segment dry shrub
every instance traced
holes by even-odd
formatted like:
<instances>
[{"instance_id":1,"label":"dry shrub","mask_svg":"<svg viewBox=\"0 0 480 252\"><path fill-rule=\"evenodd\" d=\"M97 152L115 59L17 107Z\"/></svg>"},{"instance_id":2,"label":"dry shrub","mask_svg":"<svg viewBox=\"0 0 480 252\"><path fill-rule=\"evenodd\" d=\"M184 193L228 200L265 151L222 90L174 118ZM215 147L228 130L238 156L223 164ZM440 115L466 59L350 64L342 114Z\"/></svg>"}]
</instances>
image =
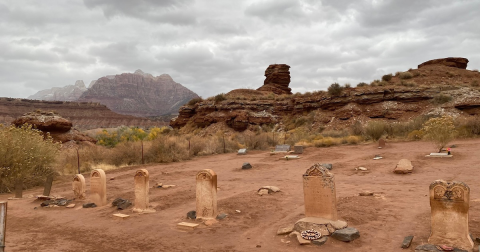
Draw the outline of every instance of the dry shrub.
<instances>
[{"instance_id":1,"label":"dry shrub","mask_svg":"<svg viewBox=\"0 0 480 252\"><path fill-rule=\"evenodd\" d=\"M343 93L344 87L341 86L341 85L337 83L335 83L331 84L328 88L328 93L333 96L338 96Z\"/></svg>"},{"instance_id":2,"label":"dry shrub","mask_svg":"<svg viewBox=\"0 0 480 252\"><path fill-rule=\"evenodd\" d=\"M441 94L439 94L435 96L434 97L432 100L433 103L439 105L439 104L443 104L448 102L452 100L453 98L449 95Z\"/></svg>"},{"instance_id":3,"label":"dry shrub","mask_svg":"<svg viewBox=\"0 0 480 252\"><path fill-rule=\"evenodd\" d=\"M359 121L355 121L355 123L351 125L350 129L351 129L352 134L355 135L360 136L364 134L364 128L361 122Z\"/></svg>"},{"instance_id":4,"label":"dry shrub","mask_svg":"<svg viewBox=\"0 0 480 252\"><path fill-rule=\"evenodd\" d=\"M118 144L115 148L109 150L109 158L106 160L108 164L112 164L116 166L125 166L137 164L141 164L141 142L126 142Z\"/></svg>"},{"instance_id":5,"label":"dry shrub","mask_svg":"<svg viewBox=\"0 0 480 252\"><path fill-rule=\"evenodd\" d=\"M474 80L471 82L471 86L474 87L479 87L480 85L479 81L478 80Z\"/></svg>"},{"instance_id":6,"label":"dry shrub","mask_svg":"<svg viewBox=\"0 0 480 252\"><path fill-rule=\"evenodd\" d=\"M362 141L362 138L359 136L350 136L346 137L346 140L348 144L357 144Z\"/></svg>"},{"instance_id":7,"label":"dry shrub","mask_svg":"<svg viewBox=\"0 0 480 252\"><path fill-rule=\"evenodd\" d=\"M193 106L200 102L201 102L204 100L200 97L196 98L194 98L190 100L187 104L190 106Z\"/></svg>"},{"instance_id":8,"label":"dry shrub","mask_svg":"<svg viewBox=\"0 0 480 252\"><path fill-rule=\"evenodd\" d=\"M391 80L392 78L392 74L386 74L388 75L384 75L382 76L382 80L387 82Z\"/></svg>"},{"instance_id":9,"label":"dry shrub","mask_svg":"<svg viewBox=\"0 0 480 252\"><path fill-rule=\"evenodd\" d=\"M348 130L344 129L340 130L326 130L322 132L322 134L325 138L326 137L340 138L348 136L349 134Z\"/></svg>"},{"instance_id":10,"label":"dry shrub","mask_svg":"<svg viewBox=\"0 0 480 252\"><path fill-rule=\"evenodd\" d=\"M368 86L368 84L364 82L359 82L361 83L358 83L356 87L361 87Z\"/></svg>"},{"instance_id":11,"label":"dry shrub","mask_svg":"<svg viewBox=\"0 0 480 252\"><path fill-rule=\"evenodd\" d=\"M443 147L455 137L456 132L453 118L448 116L443 116L439 118L432 118L427 121L424 125L422 131L425 132L424 138L432 141L436 146L440 152Z\"/></svg>"},{"instance_id":12,"label":"dry shrub","mask_svg":"<svg viewBox=\"0 0 480 252\"><path fill-rule=\"evenodd\" d=\"M368 122L365 128L365 135L366 137L375 141L379 140L383 135L386 131L386 123L382 121L373 121L373 120Z\"/></svg>"},{"instance_id":13,"label":"dry shrub","mask_svg":"<svg viewBox=\"0 0 480 252\"><path fill-rule=\"evenodd\" d=\"M190 159L188 148L188 142L178 137L172 136L162 136L153 141L151 146L145 154L145 159L150 163L161 163L176 162Z\"/></svg>"},{"instance_id":14,"label":"dry shrub","mask_svg":"<svg viewBox=\"0 0 480 252\"><path fill-rule=\"evenodd\" d=\"M413 74L409 72L402 72L398 74L398 77L403 80L404 79L411 79L413 76Z\"/></svg>"},{"instance_id":15,"label":"dry shrub","mask_svg":"<svg viewBox=\"0 0 480 252\"><path fill-rule=\"evenodd\" d=\"M340 143L340 139L336 138L328 137L322 139L313 141L315 147L328 147L341 144Z\"/></svg>"},{"instance_id":16,"label":"dry shrub","mask_svg":"<svg viewBox=\"0 0 480 252\"><path fill-rule=\"evenodd\" d=\"M415 130L411 132L410 132L407 137L410 140L421 140L423 138L424 134L424 132L420 130Z\"/></svg>"}]
</instances>

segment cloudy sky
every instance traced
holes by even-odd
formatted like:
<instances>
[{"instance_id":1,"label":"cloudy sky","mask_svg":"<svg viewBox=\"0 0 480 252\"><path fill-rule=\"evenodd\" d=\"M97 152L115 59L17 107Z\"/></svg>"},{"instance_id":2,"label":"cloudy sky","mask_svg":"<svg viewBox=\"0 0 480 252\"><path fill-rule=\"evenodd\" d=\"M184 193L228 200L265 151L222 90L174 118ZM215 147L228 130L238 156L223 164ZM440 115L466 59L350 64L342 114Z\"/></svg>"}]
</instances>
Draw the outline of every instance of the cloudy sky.
<instances>
[{"instance_id":1,"label":"cloudy sky","mask_svg":"<svg viewBox=\"0 0 480 252\"><path fill-rule=\"evenodd\" d=\"M472 0L399 0L393 1L371 0L364 1L330 0L153 0L0 0L0 97L27 97L43 89L74 84L76 80L83 80L86 84L105 75L133 72L138 69L156 76L165 73L204 98L239 88L258 88L263 84L265 68L270 64L285 63L291 66L291 88L296 92L325 90L332 82L357 84L362 81L369 82L387 73L406 70L430 59L448 57L467 57L470 61L467 69L480 69L480 1Z\"/></svg>"}]
</instances>

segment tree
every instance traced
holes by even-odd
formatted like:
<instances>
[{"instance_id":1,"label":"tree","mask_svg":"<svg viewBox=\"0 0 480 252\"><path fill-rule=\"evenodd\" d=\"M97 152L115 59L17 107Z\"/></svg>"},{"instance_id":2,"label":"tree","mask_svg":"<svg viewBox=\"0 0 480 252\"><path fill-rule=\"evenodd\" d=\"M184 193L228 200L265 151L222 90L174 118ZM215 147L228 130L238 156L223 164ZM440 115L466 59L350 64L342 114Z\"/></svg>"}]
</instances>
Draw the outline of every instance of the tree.
<instances>
[{"instance_id":1,"label":"tree","mask_svg":"<svg viewBox=\"0 0 480 252\"><path fill-rule=\"evenodd\" d=\"M24 182L27 178L44 177L52 174L53 170L52 166L55 160L56 154L60 147L60 143L54 143L52 138L47 134L46 136L40 131L33 129L31 125L24 125L19 128L12 126L6 127L0 124L0 176L2 184L13 184L15 189L15 197L21 198Z\"/></svg>"},{"instance_id":2,"label":"tree","mask_svg":"<svg viewBox=\"0 0 480 252\"><path fill-rule=\"evenodd\" d=\"M436 146L441 153L442 148L446 146L451 140L453 140L457 132L454 125L454 121L452 117L448 116L441 116L443 117L432 118L427 121L423 125L422 131L425 133L424 138L433 142Z\"/></svg>"}]
</instances>

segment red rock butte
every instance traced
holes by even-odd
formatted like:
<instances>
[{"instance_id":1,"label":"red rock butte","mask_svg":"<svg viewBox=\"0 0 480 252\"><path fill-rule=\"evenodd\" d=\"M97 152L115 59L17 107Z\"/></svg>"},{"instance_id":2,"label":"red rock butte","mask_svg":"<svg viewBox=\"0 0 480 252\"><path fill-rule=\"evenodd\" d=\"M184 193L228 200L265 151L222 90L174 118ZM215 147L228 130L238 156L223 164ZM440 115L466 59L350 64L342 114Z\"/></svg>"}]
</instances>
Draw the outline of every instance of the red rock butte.
<instances>
[{"instance_id":1,"label":"red rock butte","mask_svg":"<svg viewBox=\"0 0 480 252\"><path fill-rule=\"evenodd\" d=\"M423 63L419 65L418 66L419 69L425 66L430 65L441 65L463 69L466 69L469 61L468 59L459 57L450 57L448 58L443 58L430 60Z\"/></svg>"},{"instance_id":2,"label":"red rock butte","mask_svg":"<svg viewBox=\"0 0 480 252\"><path fill-rule=\"evenodd\" d=\"M291 94L291 88L289 88L290 79L290 74L289 70L290 66L285 64L273 64L268 67L265 72L265 76L266 78L263 86L256 90L263 91L268 91L272 92L276 94Z\"/></svg>"}]
</instances>

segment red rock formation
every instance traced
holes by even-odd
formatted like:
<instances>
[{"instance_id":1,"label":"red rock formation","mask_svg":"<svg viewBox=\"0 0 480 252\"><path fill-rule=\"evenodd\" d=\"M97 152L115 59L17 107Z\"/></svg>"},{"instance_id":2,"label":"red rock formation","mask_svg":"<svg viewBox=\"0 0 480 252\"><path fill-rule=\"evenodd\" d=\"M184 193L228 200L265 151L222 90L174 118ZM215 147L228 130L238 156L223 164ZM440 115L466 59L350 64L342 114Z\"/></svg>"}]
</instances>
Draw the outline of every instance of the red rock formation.
<instances>
[{"instance_id":1,"label":"red rock formation","mask_svg":"<svg viewBox=\"0 0 480 252\"><path fill-rule=\"evenodd\" d=\"M149 127L166 125L164 122L151 120L150 119L118 114L111 111L104 105L98 103L80 102L48 101L43 101L23 99L7 98L0 98L0 123L7 125L11 123L16 118L20 117L24 114L35 110L50 111L54 111L64 118L72 122L77 129L85 130L99 128L112 128L122 126L126 126Z\"/></svg>"},{"instance_id":2,"label":"red rock formation","mask_svg":"<svg viewBox=\"0 0 480 252\"><path fill-rule=\"evenodd\" d=\"M450 58L445 58L430 60L418 65L418 69L419 68L429 65L444 65L449 67L453 67L462 69L466 69L468 64L469 60L465 58L455 57L448 57Z\"/></svg>"},{"instance_id":3,"label":"red rock formation","mask_svg":"<svg viewBox=\"0 0 480 252\"><path fill-rule=\"evenodd\" d=\"M173 80L169 75L165 74L155 77L149 74L143 73L140 69L133 73L125 73L111 77L103 77L99 79L85 92L81 96L78 101L89 102L97 102L105 105L113 111L122 114L138 116L158 116L168 114L177 113L179 107L183 105L193 98L198 98L198 95Z\"/></svg>"},{"instance_id":4,"label":"red rock formation","mask_svg":"<svg viewBox=\"0 0 480 252\"><path fill-rule=\"evenodd\" d=\"M266 78L263 86L256 90L263 91L268 91L272 92L276 94L291 94L291 89L289 88L290 78L290 74L289 70L290 66L285 64L273 64L268 67L265 72L265 76Z\"/></svg>"},{"instance_id":5,"label":"red rock formation","mask_svg":"<svg viewBox=\"0 0 480 252\"><path fill-rule=\"evenodd\" d=\"M53 112L48 112L36 111L34 112L27 113L20 117L16 119L12 122L16 127L20 127L25 124L33 125L31 127L41 131L45 133L50 133L54 141L58 141L63 143L70 141L85 141L93 143L97 141L93 138L85 135L72 127L72 123L66 119Z\"/></svg>"}]
</instances>

